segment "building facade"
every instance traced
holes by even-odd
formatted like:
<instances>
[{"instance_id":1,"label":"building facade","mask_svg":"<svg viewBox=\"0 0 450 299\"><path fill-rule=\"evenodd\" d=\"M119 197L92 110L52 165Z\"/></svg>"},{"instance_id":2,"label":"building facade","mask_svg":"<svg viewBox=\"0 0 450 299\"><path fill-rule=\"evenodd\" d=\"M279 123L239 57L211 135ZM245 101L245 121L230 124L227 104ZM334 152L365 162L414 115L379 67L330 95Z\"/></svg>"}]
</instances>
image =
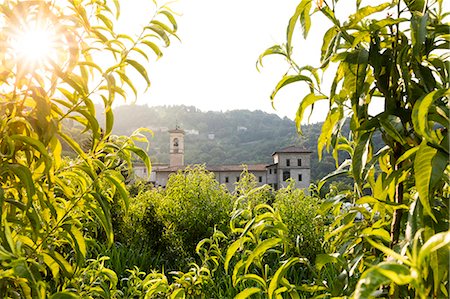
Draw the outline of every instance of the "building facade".
<instances>
[{"instance_id":1,"label":"building facade","mask_svg":"<svg viewBox=\"0 0 450 299\"><path fill-rule=\"evenodd\" d=\"M259 186L267 184L276 190L285 187L290 179L294 182L297 188L306 189L309 187L311 179L310 170L310 159L311 151L295 146L289 146L276 151L272 154L273 164L250 164L246 165L248 172L254 175ZM169 130L169 140L170 144L169 149L169 164L158 164L152 165L152 169L150 174L146 173L145 166L141 165L134 166L134 172L137 177L148 180L156 186L160 186L165 187L169 177L172 174L185 169L184 160L184 130L177 128L173 130ZM234 190L235 185L239 181L240 175L244 169L244 165L206 165L207 170L214 173L217 181L227 187L230 191Z\"/></svg>"}]
</instances>

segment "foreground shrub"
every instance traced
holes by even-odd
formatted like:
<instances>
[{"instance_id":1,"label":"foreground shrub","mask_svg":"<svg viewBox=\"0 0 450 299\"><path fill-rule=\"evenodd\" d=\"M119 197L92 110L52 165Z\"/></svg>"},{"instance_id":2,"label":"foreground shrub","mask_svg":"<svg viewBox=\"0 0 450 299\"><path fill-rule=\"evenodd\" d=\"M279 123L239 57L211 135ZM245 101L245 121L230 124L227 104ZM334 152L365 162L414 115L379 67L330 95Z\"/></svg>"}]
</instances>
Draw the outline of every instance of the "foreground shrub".
<instances>
[{"instance_id":1,"label":"foreground shrub","mask_svg":"<svg viewBox=\"0 0 450 299\"><path fill-rule=\"evenodd\" d=\"M180 269L188 260L192 261L196 258L195 250L197 243L201 240L212 235L215 227L226 232L232 207L232 197L225 187L219 184L215 179L214 174L209 172L202 166L193 166L170 176L165 189L155 188L142 192L130 200L128 213L121 212L117 215L122 215L122 219L118 219L117 229L121 232L116 236L121 243L136 247L146 247L162 257L166 267ZM160 269L162 265L155 265Z\"/></svg>"},{"instance_id":2,"label":"foreground shrub","mask_svg":"<svg viewBox=\"0 0 450 299\"><path fill-rule=\"evenodd\" d=\"M320 215L320 200L310 196L305 196L304 191L296 188L292 181L288 186L277 191L273 205L274 209L279 213L289 232L289 237L299 255L307 258L311 261L314 261L316 254L324 252L323 245L323 239L325 228L323 219Z\"/></svg>"}]
</instances>

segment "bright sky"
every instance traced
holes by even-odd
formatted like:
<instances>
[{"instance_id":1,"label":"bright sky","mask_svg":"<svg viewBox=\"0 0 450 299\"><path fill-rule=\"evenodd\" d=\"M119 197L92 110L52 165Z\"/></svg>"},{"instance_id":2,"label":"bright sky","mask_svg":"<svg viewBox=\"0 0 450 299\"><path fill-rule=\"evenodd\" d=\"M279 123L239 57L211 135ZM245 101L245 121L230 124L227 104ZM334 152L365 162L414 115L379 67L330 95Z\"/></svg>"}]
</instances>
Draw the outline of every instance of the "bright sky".
<instances>
[{"instance_id":1,"label":"bright sky","mask_svg":"<svg viewBox=\"0 0 450 299\"><path fill-rule=\"evenodd\" d=\"M266 57L261 73L256 70L256 62L260 54L267 48L275 44L285 43L286 27L289 19L294 12L299 1L252 0L181 0L171 6L182 15L177 18L181 42L174 39L169 48L165 49L163 58L152 64L149 70L152 86L146 93L139 96L137 104L158 105L193 105L204 111L212 110L221 111L237 109L261 110L294 119L299 102L308 91L306 84L293 84L278 94L275 103L276 111L272 108L269 97L274 87L288 68L281 56ZM133 0L122 4L122 21L117 29L126 30L145 24L152 15L151 0ZM297 35L297 47L301 49L300 63L317 65L324 30L328 27L319 22L312 27L308 44ZM312 122L320 121L326 115L326 104L318 109L311 119Z\"/></svg>"}]
</instances>

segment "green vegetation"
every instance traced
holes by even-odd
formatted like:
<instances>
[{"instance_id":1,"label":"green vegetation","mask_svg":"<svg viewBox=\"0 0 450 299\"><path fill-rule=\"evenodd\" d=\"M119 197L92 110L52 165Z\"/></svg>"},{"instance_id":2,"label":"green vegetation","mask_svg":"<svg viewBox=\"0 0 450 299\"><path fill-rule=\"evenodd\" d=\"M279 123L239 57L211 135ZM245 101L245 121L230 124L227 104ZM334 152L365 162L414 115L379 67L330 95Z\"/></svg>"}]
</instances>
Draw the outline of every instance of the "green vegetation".
<instances>
[{"instance_id":1,"label":"green vegetation","mask_svg":"<svg viewBox=\"0 0 450 299\"><path fill-rule=\"evenodd\" d=\"M139 155L148 166L150 162L144 151L134 145L134 141L143 140L139 134L118 138L111 136L113 122L112 105L116 97L127 97L127 92L136 90L128 76L130 72L137 72L149 86L150 82L144 63L161 55L160 47L170 45L169 36L174 36L177 25L169 8L163 6L155 9L155 15L136 38L114 32L113 21L120 14L119 1L59 1L55 2L33 1L3 1L0 5L0 18L2 23L0 56L2 61L0 68L0 109L1 113L0 130L0 262L0 298L48 298L109 297L115 294L111 290L117 282L116 273L104 267L104 258L86 259L91 238L101 237L106 246L111 246L114 236L110 211L113 197L118 196L127 207L129 202L121 170L131 168L132 155ZM39 43L47 44L48 50L29 54L16 46L40 31L42 39ZM82 147L63 127L64 122L75 123L89 134L89 143ZM105 126L101 128L95 116L94 100L104 103ZM74 159L63 160L62 151L64 143L77 155ZM103 65L96 63L98 55L104 56ZM51 37L44 38L46 29Z\"/></svg>"},{"instance_id":2,"label":"green vegetation","mask_svg":"<svg viewBox=\"0 0 450 299\"><path fill-rule=\"evenodd\" d=\"M450 242L449 221L449 71L448 50L450 25L443 22L449 13L442 11L442 2L408 1L391 2L372 6L356 1L356 12L342 21L334 15L341 3L320 1L302 0L288 24L286 44L273 46L262 54L259 61L268 55L282 56L289 65L289 70L276 87L272 99L281 88L295 82L306 83L311 89L300 104L296 120L299 131L305 108L320 100L329 101L330 111L318 138L319 158L326 147L339 165L338 169L310 188L311 196L289 186L275 192L267 186L258 187L254 176L245 171L231 194L199 165L171 177L165 189L156 189L141 183L126 187L125 182L133 160L138 156L150 168L147 153L134 143L146 141L139 131L128 137L112 136L114 98L136 90L126 74L135 70L149 85L149 78L144 64L149 55L161 56L159 43L168 46L177 26L170 9L163 5L136 39L113 31L113 19L119 15L119 1L59 1L57 5L38 1L22 2L10 1L0 4L0 12L6 24L1 36L5 43L1 49L0 156L0 295L4 298L294 298L442 298L449 296L448 269ZM32 64L12 45L24 23L32 24L45 15L58 34L60 55L50 58L44 56ZM325 15L332 27L324 35L320 67L300 66L296 63L292 37L298 23L306 39L313 13ZM321 89L320 78L331 63L338 65L330 92ZM101 126L95 116L94 99L103 99L106 122ZM326 181L339 175L350 178L353 188L346 188L341 182L330 184L328 192L322 190ZM384 102L384 111L373 116L368 105L377 98ZM107 53L112 62L105 66L96 64L92 58ZM70 134L81 127L89 137L82 142ZM382 136L385 146L378 150L374 144L376 136ZM75 154L72 158L62 157L63 144ZM347 118L350 130L348 136L342 132ZM72 121L72 131L62 125Z\"/></svg>"},{"instance_id":3,"label":"green vegetation","mask_svg":"<svg viewBox=\"0 0 450 299\"><path fill-rule=\"evenodd\" d=\"M153 129L154 134L149 140L151 145L148 152L153 163L167 163L169 158L169 135L166 129L175 127L176 121L187 131L185 138L185 163L190 164L201 164L205 163L209 165L230 164L272 163L271 154L278 149L295 144L311 150L312 180L319 180L337 168L331 155L325 153L321 162L318 161L317 148L317 140L321 132L321 123L307 125L303 127L303 136L298 136L295 127L295 122L287 118L282 119L276 115L258 111L237 110L226 112L203 112L193 106L172 106L160 107L132 106L121 106L114 109L115 121L113 133L129 135L137 128L142 127ZM343 131L348 135L349 129L348 124L343 127ZM214 140L207 139L209 133L214 134ZM383 142L378 134L378 143L381 147ZM197 130L199 134L195 135L188 131ZM134 115L133 119L127 116ZM141 146L145 149L146 145Z\"/></svg>"},{"instance_id":4,"label":"green vegetation","mask_svg":"<svg viewBox=\"0 0 450 299\"><path fill-rule=\"evenodd\" d=\"M327 200L321 209L336 216L325 239L330 246L328 253L315 260L319 269L326 265L338 273L332 282L314 282L329 296L352 296L356 298L365 298L377 296L428 298L448 297L448 264L449 234L448 230L449 152L449 66L448 55L450 26L443 21L449 14L443 11L443 1L393 1L372 6L356 0L355 12L345 19L339 19L335 13L342 4L335 1L317 1L315 9L311 1L302 0L288 24L286 45L274 45L261 55L259 62L267 55L280 55L288 62L289 70L277 85L272 95L272 101L280 89L295 82L307 83L311 92L304 96L297 113L296 121L299 132L305 109L320 100L328 100L330 109L318 141L319 158L324 148L331 150L335 158L339 152L346 152L351 158L339 165L338 173L353 177L355 190L342 192ZM305 39L311 26L311 10L328 18L331 27L324 34L319 67L301 66L295 61L293 32L299 24ZM322 91L320 79L330 64L338 64L330 91ZM375 100L384 104L383 112L373 115L368 107ZM374 148L374 135L380 133L386 146L376 152ZM341 126L347 118L350 123L350 136L342 135ZM363 216L361 221L355 220L359 213Z\"/></svg>"}]
</instances>

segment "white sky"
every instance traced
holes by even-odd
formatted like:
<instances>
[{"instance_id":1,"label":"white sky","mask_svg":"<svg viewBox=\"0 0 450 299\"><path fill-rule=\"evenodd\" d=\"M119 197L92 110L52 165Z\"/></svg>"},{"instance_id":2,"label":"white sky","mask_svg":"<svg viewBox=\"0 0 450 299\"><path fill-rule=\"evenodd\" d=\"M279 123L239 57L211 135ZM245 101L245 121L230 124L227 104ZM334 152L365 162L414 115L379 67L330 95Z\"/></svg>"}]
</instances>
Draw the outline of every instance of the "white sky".
<instances>
[{"instance_id":1,"label":"white sky","mask_svg":"<svg viewBox=\"0 0 450 299\"><path fill-rule=\"evenodd\" d=\"M284 88L277 96L275 103L276 111L272 108L269 97L274 87L287 69L287 65L281 56L269 56L264 61L264 66L259 73L255 66L259 56L267 47L285 42L287 24L299 1L250 0L181 0L171 6L182 15L177 18L179 27L178 32L181 42L174 39L169 48L163 49L164 55L159 61L151 63L149 70L152 86L146 93L139 96L136 104L159 105L192 105L204 111L212 110L221 111L237 109L261 110L294 119L299 101L309 92L305 83L296 83ZM130 0L122 3L122 17L118 27L119 31L135 28L145 24L152 15L151 0ZM319 22L313 26L307 43L297 34L297 53L301 53L300 63L317 65L324 31L328 27ZM321 121L326 115L326 105L322 105L311 118L312 122Z\"/></svg>"}]
</instances>

